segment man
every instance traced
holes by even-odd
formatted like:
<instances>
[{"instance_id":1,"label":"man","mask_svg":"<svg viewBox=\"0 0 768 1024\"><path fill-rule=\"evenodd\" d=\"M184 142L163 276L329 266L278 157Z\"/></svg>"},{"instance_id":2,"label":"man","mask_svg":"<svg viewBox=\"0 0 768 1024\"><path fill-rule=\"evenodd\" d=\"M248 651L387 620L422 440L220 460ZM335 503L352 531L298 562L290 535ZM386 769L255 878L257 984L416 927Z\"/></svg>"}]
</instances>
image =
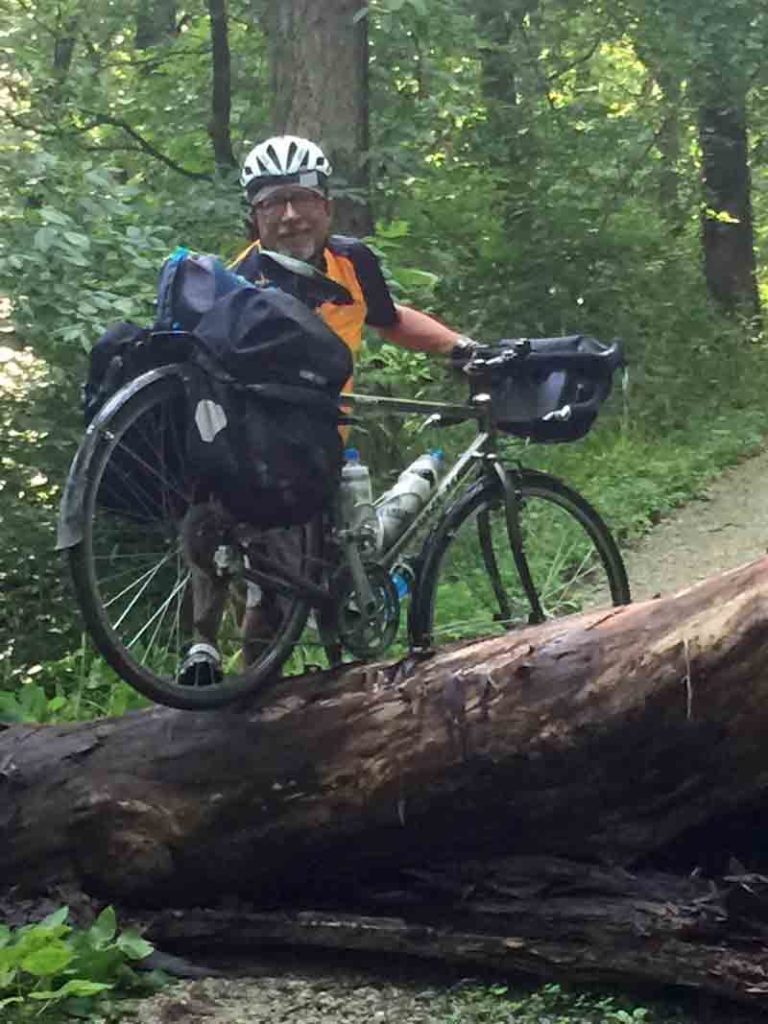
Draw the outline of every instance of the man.
<instances>
[{"instance_id":1,"label":"man","mask_svg":"<svg viewBox=\"0 0 768 1024\"><path fill-rule=\"evenodd\" d=\"M258 251L263 248L309 262L346 287L354 299L351 306L324 304L317 311L326 323L346 342L354 356L361 348L364 323L373 327L385 341L413 350L448 356L471 346L472 342L428 315L393 301L375 255L364 243L352 238L331 234L332 202L329 196L330 163L317 145L306 139L285 135L267 139L253 148L244 161L241 179L249 205L250 220L255 240L236 260L235 268L248 279L257 280L263 274Z\"/></svg>"},{"instance_id":2,"label":"man","mask_svg":"<svg viewBox=\"0 0 768 1024\"><path fill-rule=\"evenodd\" d=\"M374 252L357 239L331 234L332 204L328 191L332 166L316 143L298 137L286 135L269 138L255 146L246 157L240 178L249 206L250 222L254 241L238 256L232 268L248 280L259 282L274 276L274 263L261 257L262 250L269 250L310 263L346 288L353 300L350 305L323 304L314 311L342 338L355 356L361 348L365 324L375 329L384 340L409 349L449 357L458 365L470 355L475 343L426 314L393 301ZM219 530L204 508L193 508L182 535L186 556L193 569L192 576L197 639L181 666L179 681L194 685L221 677L216 638L226 592L224 581L216 581L211 562ZM272 636L280 620L280 601L249 584L242 629L244 662L251 663L263 643ZM277 560L300 563L297 531L282 530L263 535L267 554Z\"/></svg>"}]
</instances>

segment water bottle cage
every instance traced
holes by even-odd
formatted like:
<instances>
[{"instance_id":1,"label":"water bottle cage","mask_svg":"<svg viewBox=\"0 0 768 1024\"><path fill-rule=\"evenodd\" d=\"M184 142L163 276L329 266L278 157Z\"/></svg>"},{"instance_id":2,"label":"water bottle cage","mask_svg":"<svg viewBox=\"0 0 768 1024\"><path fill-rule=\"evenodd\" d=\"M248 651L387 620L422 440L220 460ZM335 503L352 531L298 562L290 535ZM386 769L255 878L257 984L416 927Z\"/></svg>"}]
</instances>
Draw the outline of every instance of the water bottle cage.
<instances>
[{"instance_id":1,"label":"water bottle cage","mask_svg":"<svg viewBox=\"0 0 768 1024\"><path fill-rule=\"evenodd\" d=\"M375 557L380 546L379 531L372 521L363 521L353 530L355 542L363 557Z\"/></svg>"}]
</instances>

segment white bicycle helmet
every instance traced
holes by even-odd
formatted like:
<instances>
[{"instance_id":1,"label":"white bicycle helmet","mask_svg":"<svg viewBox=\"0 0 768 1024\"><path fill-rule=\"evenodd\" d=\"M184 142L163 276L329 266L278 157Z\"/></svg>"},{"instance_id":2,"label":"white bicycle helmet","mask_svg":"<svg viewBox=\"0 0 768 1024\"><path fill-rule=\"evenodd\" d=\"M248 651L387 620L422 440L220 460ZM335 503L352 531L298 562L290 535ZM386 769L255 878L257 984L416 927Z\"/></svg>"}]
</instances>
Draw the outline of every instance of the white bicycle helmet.
<instances>
[{"instance_id":1,"label":"white bicycle helmet","mask_svg":"<svg viewBox=\"0 0 768 1024\"><path fill-rule=\"evenodd\" d=\"M329 177L332 171L331 165L319 146L310 140L290 135L270 137L255 146L245 158L239 183L245 189L248 200L252 201L258 191L267 186L279 184L294 184L327 192Z\"/></svg>"}]
</instances>

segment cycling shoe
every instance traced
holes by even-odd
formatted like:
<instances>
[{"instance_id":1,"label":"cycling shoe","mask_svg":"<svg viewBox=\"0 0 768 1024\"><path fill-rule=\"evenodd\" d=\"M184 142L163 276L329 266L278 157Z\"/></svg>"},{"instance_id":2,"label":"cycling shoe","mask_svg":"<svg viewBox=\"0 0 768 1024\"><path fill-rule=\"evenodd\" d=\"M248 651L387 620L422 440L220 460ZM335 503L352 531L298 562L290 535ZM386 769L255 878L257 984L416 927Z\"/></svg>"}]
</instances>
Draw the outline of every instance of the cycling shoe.
<instances>
[{"instance_id":1,"label":"cycling shoe","mask_svg":"<svg viewBox=\"0 0 768 1024\"><path fill-rule=\"evenodd\" d=\"M222 681L223 676L220 654L213 645L203 642L198 642L191 645L182 662L176 680L179 685L194 687L216 685Z\"/></svg>"}]
</instances>

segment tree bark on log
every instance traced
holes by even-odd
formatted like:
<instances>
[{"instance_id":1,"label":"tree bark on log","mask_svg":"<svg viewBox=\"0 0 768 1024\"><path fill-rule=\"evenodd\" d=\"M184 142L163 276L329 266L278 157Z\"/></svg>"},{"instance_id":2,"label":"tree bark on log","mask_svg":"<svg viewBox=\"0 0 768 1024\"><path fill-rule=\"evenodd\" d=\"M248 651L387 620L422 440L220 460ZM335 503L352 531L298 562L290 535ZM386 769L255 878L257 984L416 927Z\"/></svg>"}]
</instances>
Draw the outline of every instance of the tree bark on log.
<instances>
[{"instance_id":1,"label":"tree bark on log","mask_svg":"<svg viewBox=\"0 0 768 1024\"><path fill-rule=\"evenodd\" d=\"M659 905L669 906L668 925L641 893L628 891L624 905L592 881L578 898L584 912L565 927L551 888L535 889L553 863L578 873L577 861L620 879L644 866L695 828L726 862L729 852L722 816L743 814L749 830L766 823L768 777L768 558L668 598L561 620L437 653L425 662L359 667L283 681L247 708L195 714L158 708L115 719L65 726L14 726L0 733L0 879L18 893L56 883L75 883L100 898L147 906L209 905L234 894L264 913L288 906L369 914L372 908L406 907L406 928L422 926L460 936L479 934L548 948L543 963L563 961L588 976L670 977L749 999L766 978L766 909L762 879L738 869L738 879L715 892L710 881L658 881ZM521 903L518 883L511 902L486 889L477 908L461 893L483 891L472 871L494 877L498 857L529 864L531 894ZM746 834L750 869L765 855L764 833ZM647 953L672 942L664 970ZM606 949L623 948L621 967L610 969ZM622 944L610 939L624 920ZM433 942L436 955L445 955L446 942ZM528 955L504 961L519 968Z\"/></svg>"}]
</instances>

